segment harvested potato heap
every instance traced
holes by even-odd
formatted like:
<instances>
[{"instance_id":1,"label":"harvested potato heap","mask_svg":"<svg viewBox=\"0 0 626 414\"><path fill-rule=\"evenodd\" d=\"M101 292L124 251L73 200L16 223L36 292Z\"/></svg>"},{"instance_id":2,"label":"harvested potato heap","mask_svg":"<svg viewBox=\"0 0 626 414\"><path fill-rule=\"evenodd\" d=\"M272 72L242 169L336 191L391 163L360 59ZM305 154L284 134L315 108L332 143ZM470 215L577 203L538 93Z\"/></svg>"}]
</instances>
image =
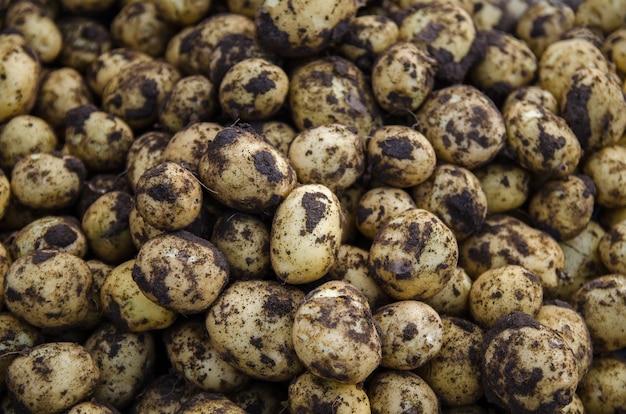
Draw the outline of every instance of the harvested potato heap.
<instances>
[{"instance_id":1,"label":"harvested potato heap","mask_svg":"<svg viewBox=\"0 0 626 414\"><path fill-rule=\"evenodd\" d=\"M0 411L8 413L314 413L619 413L626 405L626 0L17 0L0 2L0 312Z\"/></svg>"}]
</instances>

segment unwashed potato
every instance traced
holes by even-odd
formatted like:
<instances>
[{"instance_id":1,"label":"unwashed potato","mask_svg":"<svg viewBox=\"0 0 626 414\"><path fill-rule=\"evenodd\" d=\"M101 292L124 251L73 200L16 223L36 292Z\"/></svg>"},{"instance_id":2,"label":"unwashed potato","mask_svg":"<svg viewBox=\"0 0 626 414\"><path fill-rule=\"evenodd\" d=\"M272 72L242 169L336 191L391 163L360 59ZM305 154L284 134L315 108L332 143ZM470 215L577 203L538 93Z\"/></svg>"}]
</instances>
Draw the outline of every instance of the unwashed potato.
<instances>
[{"instance_id":1,"label":"unwashed potato","mask_svg":"<svg viewBox=\"0 0 626 414\"><path fill-rule=\"evenodd\" d=\"M7 171L11 170L17 161L21 158L33 153L46 153L55 150L58 144L58 140L53 130L49 124L41 118L31 115L16 115L0 126L0 167Z\"/></svg>"},{"instance_id":2,"label":"unwashed potato","mask_svg":"<svg viewBox=\"0 0 626 414\"><path fill-rule=\"evenodd\" d=\"M469 295L472 284L472 280L465 270L461 267L457 266L450 279L443 289L433 296L422 301L437 311L441 315L464 317L468 315L468 303Z\"/></svg>"},{"instance_id":3,"label":"unwashed potato","mask_svg":"<svg viewBox=\"0 0 626 414\"><path fill-rule=\"evenodd\" d=\"M16 316L9 312L2 312L0 315L0 389L4 390L6 387L6 376L7 370L12 361L22 352L42 343L44 340L42 333L36 328L22 321Z\"/></svg>"},{"instance_id":4,"label":"unwashed potato","mask_svg":"<svg viewBox=\"0 0 626 414\"><path fill-rule=\"evenodd\" d=\"M179 163L192 172L197 173L199 164L206 151L208 143L214 139L217 133L224 128L218 124L213 122L195 122L178 131L171 137L162 153L161 161L170 161Z\"/></svg>"},{"instance_id":5,"label":"unwashed potato","mask_svg":"<svg viewBox=\"0 0 626 414\"><path fill-rule=\"evenodd\" d=\"M86 402L82 402L73 406L72 408L67 411L67 414L119 414L119 411L112 406L108 404L92 401L88 401Z\"/></svg>"},{"instance_id":6,"label":"unwashed potato","mask_svg":"<svg viewBox=\"0 0 626 414\"><path fill-rule=\"evenodd\" d=\"M218 394L202 392L195 395L183 403L177 413L180 414L201 414L208 413L237 414L246 414L246 412L222 394Z\"/></svg>"},{"instance_id":7,"label":"unwashed potato","mask_svg":"<svg viewBox=\"0 0 626 414\"><path fill-rule=\"evenodd\" d=\"M472 171L478 179L487 199L487 210L488 214L496 214L510 211L522 206L528 198L530 190L530 174L526 169L514 164L496 160L480 168Z\"/></svg>"},{"instance_id":8,"label":"unwashed potato","mask_svg":"<svg viewBox=\"0 0 626 414\"><path fill-rule=\"evenodd\" d=\"M356 207L356 226L360 233L369 239L373 240L381 228L390 220L402 212L411 209L416 208L415 202L407 191L393 187L383 186L370 189L361 196Z\"/></svg>"},{"instance_id":9,"label":"unwashed potato","mask_svg":"<svg viewBox=\"0 0 626 414\"><path fill-rule=\"evenodd\" d=\"M579 395L586 412L603 413L618 412L622 407L626 406L626 395L623 391L626 386L626 362L617 355L609 354L605 356L595 356L588 373L584 382L582 382L578 390Z\"/></svg>"},{"instance_id":10,"label":"unwashed potato","mask_svg":"<svg viewBox=\"0 0 626 414\"><path fill-rule=\"evenodd\" d=\"M156 377L148 383L137 397L131 408L132 414L150 414L158 412L165 414L176 414L182 405L193 396L198 393L198 389L192 386L177 375L171 374L167 374Z\"/></svg>"},{"instance_id":11,"label":"unwashed potato","mask_svg":"<svg viewBox=\"0 0 626 414\"><path fill-rule=\"evenodd\" d=\"M103 24L92 18L69 16L58 20L57 23L63 37L63 45L59 58L59 62L65 66L69 66L85 74L85 69L103 53L111 49L112 45L111 38L107 29Z\"/></svg>"},{"instance_id":12,"label":"unwashed potato","mask_svg":"<svg viewBox=\"0 0 626 414\"><path fill-rule=\"evenodd\" d=\"M137 183L143 173L150 168L155 166L164 161L169 161L162 156L172 137L168 133L159 131L151 131L141 135L134 140L126 154L125 177L133 194L136 190Z\"/></svg>"},{"instance_id":13,"label":"unwashed potato","mask_svg":"<svg viewBox=\"0 0 626 414\"><path fill-rule=\"evenodd\" d=\"M615 273L626 274L626 221L618 223L611 227L607 233L603 235L599 242L598 249L603 263L610 272Z\"/></svg>"},{"instance_id":14,"label":"unwashed potato","mask_svg":"<svg viewBox=\"0 0 626 414\"><path fill-rule=\"evenodd\" d=\"M596 193L595 202L601 206L611 208L618 208L626 206L626 167L626 147L619 145L611 145L600 149L592 153L587 157L582 166L582 171L592 179L596 188Z\"/></svg>"},{"instance_id":15,"label":"unwashed potato","mask_svg":"<svg viewBox=\"0 0 626 414\"><path fill-rule=\"evenodd\" d=\"M11 255L15 259L37 250L50 249L56 249L61 251L65 251L79 257L83 258L87 252L87 238L76 219L74 217L52 216L47 216L33 221L18 232L12 239L10 246Z\"/></svg>"},{"instance_id":16,"label":"unwashed potato","mask_svg":"<svg viewBox=\"0 0 626 414\"><path fill-rule=\"evenodd\" d=\"M40 61L44 63L52 63L57 57L61 51L63 44L63 40L62 35L52 16L48 15L43 7L36 2L24 1L13 2L6 11L5 22L6 28L12 29L24 36L28 43L35 51Z\"/></svg>"},{"instance_id":17,"label":"unwashed potato","mask_svg":"<svg viewBox=\"0 0 626 414\"><path fill-rule=\"evenodd\" d=\"M398 412L435 413L441 411L439 400L436 394L430 386L421 378L412 372L388 370L382 370L376 372L368 382L367 393L372 408L371 414L381 414Z\"/></svg>"},{"instance_id":18,"label":"unwashed potato","mask_svg":"<svg viewBox=\"0 0 626 414\"><path fill-rule=\"evenodd\" d=\"M218 109L218 105L216 97L216 88L212 82L204 76L197 75L180 78L173 87L159 109L158 116L160 123L168 130L172 132L176 132L191 124L201 121L209 120Z\"/></svg>"}]
</instances>

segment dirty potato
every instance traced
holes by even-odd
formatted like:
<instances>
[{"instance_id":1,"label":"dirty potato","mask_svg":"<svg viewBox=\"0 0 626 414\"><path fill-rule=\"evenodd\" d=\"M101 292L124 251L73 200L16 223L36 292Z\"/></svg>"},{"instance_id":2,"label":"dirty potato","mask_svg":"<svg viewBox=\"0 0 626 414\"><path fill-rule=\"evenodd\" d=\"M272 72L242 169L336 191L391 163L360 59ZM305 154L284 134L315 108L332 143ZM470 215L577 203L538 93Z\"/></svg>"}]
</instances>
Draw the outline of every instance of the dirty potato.
<instances>
[{"instance_id":1,"label":"dirty potato","mask_svg":"<svg viewBox=\"0 0 626 414\"><path fill-rule=\"evenodd\" d=\"M435 413L441 411L439 400L434 390L421 378L413 372L390 370L380 370L373 375L367 386L367 394L370 401L372 414L380 414L404 411L422 413Z\"/></svg>"},{"instance_id":2,"label":"dirty potato","mask_svg":"<svg viewBox=\"0 0 626 414\"><path fill-rule=\"evenodd\" d=\"M13 237L9 249L14 260L37 250L54 249L67 252L82 258L87 254L87 239L79 223L74 217L66 216L46 216L33 221L23 228Z\"/></svg>"},{"instance_id":3,"label":"dirty potato","mask_svg":"<svg viewBox=\"0 0 626 414\"><path fill-rule=\"evenodd\" d=\"M375 238L381 228L390 220L400 213L410 209L416 208L415 202L407 191L392 187L376 187L365 192L358 201L356 212L356 226L360 233L372 241Z\"/></svg>"}]
</instances>

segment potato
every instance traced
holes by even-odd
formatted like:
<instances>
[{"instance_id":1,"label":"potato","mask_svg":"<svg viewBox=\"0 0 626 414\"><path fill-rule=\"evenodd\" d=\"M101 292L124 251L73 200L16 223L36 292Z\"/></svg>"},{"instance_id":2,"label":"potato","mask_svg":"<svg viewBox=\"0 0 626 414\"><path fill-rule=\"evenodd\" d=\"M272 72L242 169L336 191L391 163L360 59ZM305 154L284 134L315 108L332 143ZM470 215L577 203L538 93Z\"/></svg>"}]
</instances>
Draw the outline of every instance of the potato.
<instances>
[{"instance_id":1,"label":"potato","mask_svg":"<svg viewBox=\"0 0 626 414\"><path fill-rule=\"evenodd\" d=\"M33 326L19 320L17 316L9 312L2 312L0 315L0 389L4 390L6 386L6 374L9 366L19 354L43 342L44 338L41 332Z\"/></svg>"},{"instance_id":2,"label":"potato","mask_svg":"<svg viewBox=\"0 0 626 414\"><path fill-rule=\"evenodd\" d=\"M228 398L247 412L253 412L257 414L274 414L279 412L284 408L284 403L287 399L287 390L283 387L276 387L274 383L257 380L247 385L245 389L233 394L227 394Z\"/></svg>"},{"instance_id":3,"label":"potato","mask_svg":"<svg viewBox=\"0 0 626 414\"><path fill-rule=\"evenodd\" d=\"M377 414L398 413L404 411L419 413L435 413L441 410L439 401L437 396L430 386L421 378L417 375L411 372L388 370L382 370L375 373L368 384L367 389L367 393L372 407L371 414Z\"/></svg>"},{"instance_id":4,"label":"potato","mask_svg":"<svg viewBox=\"0 0 626 414\"><path fill-rule=\"evenodd\" d=\"M55 150L58 144L58 140L53 130L47 122L40 118L32 115L17 115L4 124L0 125L0 168L10 171L18 160L33 153L46 153Z\"/></svg>"},{"instance_id":5,"label":"potato","mask_svg":"<svg viewBox=\"0 0 626 414\"><path fill-rule=\"evenodd\" d=\"M487 217L481 230L460 243L460 256L459 263L473 279L488 270L506 265L518 265L535 274L539 279L543 288L543 293L545 300L555 295L559 285L559 280L568 276L564 273L564 254L558 243L547 234L528 225L512 216L502 214L500 215L491 215Z\"/></svg>"},{"instance_id":6,"label":"potato","mask_svg":"<svg viewBox=\"0 0 626 414\"><path fill-rule=\"evenodd\" d=\"M129 193L132 191L130 188L124 175L113 173L103 173L91 176L90 178L83 183L81 194L76 206L76 211L79 216L83 216L89 207L104 194L110 192L119 191Z\"/></svg>"},{"instance_id":7,"label":"potato","mask_svg":"<svg viewBox=\"0 0 626 414\"><path fill-rule=\"evenodd\" d=\"M597 204L603 207L612 208L626 207L626 167L626 147L618 145L611 145L589 154L582 166L582 172L590 177L594 182L596 189L596 195L595 200Z\"/></svg>"},{"instance_id":8,"label":"potato","mask_svg":"<svg viewBox=\"0 0 626 414\"><path fill-rule=\"evenodd\" d=\"M132 271L136 260L132 259L117 266L107 275L100 291L100 298L104 314L114 325L120 329L132 332L143 332L155 329L163 329L173 324L176 318L176 314L154 303L143 294L132 277Z\"/></svg>"},{"instance_id":9,"label":"potato","mask_svg":"<svg viewBox=\"0 0 626 414\"><path fill-rule=\"evenodd\" d=\"M209 10L212 3L212 0L186 0L181 2L170 0L158 0L154 2L160 15L169 22L178 26L188 26L197 22L203 18Z\"/></svg>"},{"instance_id":10,"label":"potato","mask_svg":"<svg viewBox=\"0 0 626 414\"><path fill-rule=\"evenodd\" d=\"M186 231L176 231L152 238L142 245L135 259L132 276L137 285L144 295L154 302L167 309L182 314L191 314L203 312L211 306L228 282L229 274L229 268L225 255L209 242Z\"/></svg>"},{"instance_id":11,"label":"potato","mask_svg":"<svg viewBox=\"0 0 626 414\"><path fill-rule=\"evenodd\" d=\"M410 193L418 208L426 209L439 217L443 222L456 236L457 241L461 241L480 229L486 216L488 207L488 200L477 177L470 171L464 168L441 162L435 169L428 180L410 189Z\"/></svg>"},{"instance_id":12,"label":"potato","mask_svg":"<svg viewBox=\"0 0 626 414\"><path fill-rule=\"evenodd\" d=\"M432 145L424 135L412 128L402 125L385 125L374 130L367 142L367 157L368 171L374 179L386 185L402 188L412 187L426 181L434 171L437 161L435 151Z\"/></svg>"},{"instance_id":13,"label":"potato","mask_svg":"<svg viewBox=\"0 0 626 414\"><path fill-rule=\"evenodd\" d=\"M514 102L522 100L523 101L529 101L543 107L554 114L558 115L560 110L558 102L551 92L537 85L531 85L519 88L509 94L502 106L502 113L506 113L508 109Z\"/></svg>"},{"instance_id":14,"label":"potato","mask_svg":"<svg viewBox=\"0 0 626 414\"><path fill-rule=\"evenodd\" d=\"M603 413L618 412L626 403L626 396L623 391L626 386L626 362L617 355L598 356L594 357L592 364L585 380L579 385L578 394L586 412Z\"/></svg>"},{"instance_id":15,"label":"potato","mask_svg":"<svg viewBox=\"0 0 626 414\"><path fill-rule=\"evenodd\" d=\"M599 243L598 248L602 262L610 272L615 273L626 274L626 221L616 224L610 228L608 232L603 235Z\"/></svg>"},{"instance_id":16,"label":"potato","mask_svg":"<svg viewBox=\"0 0 626 414\"><path fill-rule=\"evenodd\" d=\"M27 114L35 104L41 71L41 65L36 53L25 38L15 33L5 33L0 36L0 70L5 76L0 84L0 118L0 122L4 122L17 115Z\"/></svg>"},{"instance_id":17,"label":"potato","mask_svg":"<svg viewBox=\"0 0 626 414\"><path fill-rule=\"evenodd\" d=\"M515 34L524 41L536 56L540 57L548 46L553 43L560 40L562 35L569 29L575 25L575 12L566 2L560 3L542 2L538 2L530 5L520 17L515 28Z\"/></svg>"},{"instance_id":18,"label":"potato","mask_svg":"<svg viewBox=\"0 0 626 414\"><path fill-rule=\"evenodd\" d=\"M415 202L407 191L398 188L385 186L373 188L364 193L358 201L356 209L356 226L360 233L370 240L374 239L382 227L390 220L406 210L416 208Z\"/></svg>"},{"instance_id":19,"label":"potato","mask_svg":"<svg viewBox=\"0 0 626 414\"><path fill-rule=\"evenodd\" d=\"M218 108L218 103L216 97L216 88L214 84L204 76L198 75L181 78L178 80L164 100L158 112L158 117L161 124L168 130L172 132L176 132L191 124L201 121L205 121L210 119L214 115Z\"/></svg>"},{"instance_id":20,"label":"potato","mask_svg":"<svg viewBox=\"0 0 626 414\"><path fill-rule=\"evenodd\" d=\"M252 131L236 127L228 127L218 132L213 139L208 142L207 148L198 165L198 174L200 179L216 199L227 206L243 212L255 214L271 214L297 184L296 174L287 157L268 143L260 136Z\"/></svg>"},{"instance_id":21,"label":"potato","mask_svg":"<svg viewBox=\"0 0 626 414\"><path fill-rule=\"evenodd\" d=\"M366 298L358 289L346 282L335 280L323 284L310 292L296 311L293 326L293 344L299 358L309 371L323 378L349 384L356 384L365 380L380 364L382 357L382 340Z\"/></svg>"},{"instance_id":22,"label":"potato","mask_svg":"<svg viewBox=\"0 0 626 414\"><path fill-rule=\"evenodd\" d=\"M343 218L342 235L342 243L348 243L355 242L359 232L356 225L358 209L358 203L360 199L366 191L365 186L361 183L357 182L352 186L347 189L338 196L340 203L344 219Z\"/></svg>"},{"instance_id":23,"label":"potato","mask_svg":"<svg viewBox=\"0 0 626 414\"><path fill-rule=\"evenodd\" d=\"M626 294L626 275L618 274L607 274L586 282L572 297L571 302L572 306L581 314L584 319L592 339L594 353L598 353L617 350L626 346L626 321L622 316L626 310L626 302L624 298Z\"/></svg>"},{"instance_id":24,"label":"potato","mask_svg":"<svg viewBox=\"0 0 626 414\"><path fill-rule=\"evenodd\" d=\"M193 396L198 393L198 389L178 376L173 374L167 374L156 377L148 383L137 397L132 406L132 414L149 414L157 412L165 414L176 414L182 405Z\"/></svg>"},{"instance_id":25,"label":"potato","mask_svg":"<svg viewBox=\"0 0 626 414\"><path fill-rule=\"evenodd\" d=\"M292 334L294 327L294 317L297 308L304 298L304 293L297 288L274 281L251 280L253 281L235 281L222 293L209 309L205 322L211 343L221 357L241 371L253 378L271 381L289 381L304 369L297 355Z\"/></svg>"},{"instance_id":26,"label":"potato","mask_svg":"<svg viewBox=\"0 0 626 414\"><path fill-rule=\"evenodd\" d=\"M112 47L112 40L106 27L95 19L83 17L64 17L56 22L63 38L63 46L59 55L59 60L63 66L71 67L85 74L86 68L103 53L109 51Z\"/></svg>"},{"instance_id":27,"label":"potato","mask_svg":"<svg viewBox=\"0 0 626 414\"><path fill-rule=\"evenodd\" d=\"M261 122L255 122L251 123L252 128L260 135L262 136L282 153L284 154L288 154L290 144L291 144L297 133L291 125L285 122L279 121L263 121Z\"/></svg>"},{"instance_id":28,"label":"potato","mask_svg":"<svg viewBox=\"0 0 626 414\"><path fill-rule=\"evenodd\" d=\"M255 16L255 23L258 40L263 48L275 51L286 56L309 56L321 51L334 39L339 38L347 28L347 22L355 16L360 3L354 0L332 2L295 0L288 4L281 2L265 1L257 10Z\"/></svg>"},{"instance_id":29,"label":"potato","mask_svg":"<svg viewBox=\"0 0 626 414\"><path fill-rule=\"evenodd\" d=\"M438 353L415 371L434 391L442 403L447 406L462 406L477 403L484 395L481 380L481 370L480 349L483 342L484 332L479 326L467 320L455 317L443 316L441 320L442 324L442 344Z\"/></svg>"},{"instance_id":30,"label":"potato","mask_svg":"<svg viewBox=\"0 0 626 414\"><path fill-rule=\"evenodd\" d=\"M363 72L353 63L343 58L335 56L330 56L325 58L315 59L296 67L290 76L290 86L288 98L288 103L294 124L298 130L302 130L330 123L339 123L349 127L354 127L359 135L366 136L375 128L382 125L382 120L369 84ZM321 101L326 104L320 106Z\"/></svg>"},{"instance_id":31,"label":"potato","mask_svg":"<svg viewBox=\"0 0 626 414\"><path fill-rule=\"evenodd\" d=\"M469 85L454 85L434 91L419 109L417 116L419 123L417 128L430 141L434 148L437 156L437 160L454 164L471 170L487 164L505 147L506 130L503 118L492 100L476 88Z\"/></svg>"},{"instance_id":32,"label":"potato","mask_svg":"<svg viewBox=\"0 0 626 414\"><path fill-rule=\"evenodd\" d=\"M10 203L11 197L11 191L9 178L5 174L0 168L0 221L4 216Z\"/></svg>"},{"instance_id":33,"label":"potato","mask_svg":"<svg viewBox=\"0 0 626 414\"><path fill-rule=\"evenodd\" d=\"M201 392L195 395L183 403L180 408L176 413L181 414L200 414L213 412L227 414L245 414L246 412L241 408L221 394L218 394Z\"/></svg>"},{"instance_id":34,"label":"potato","mask_svg":"<svg viewBox=\"0 0 626 414\"><path fill-rule=\"evenodd\" d=\"M93 398L97 401L110 404L119 410L126 408L142 388L146 381L154 371L156 362L156 355L155 340L152 333L148 332L136 333L123 331L109 323L104 323L94 330L84 344L85 349L90 353L99 369L100 377L97 385L93 393Z\"/></svg>"},{"instance_id":35,"label":"potato","mask_svg":"<svg viewBox=\"0 0 626 414\"><path fill-rule=\"evenodd\" d=\"M576 17L575 21L577 25L586 26L601 30L606 35L607 35L621 26L626 18L626 12L621 1L614 2L603 0L585 0L580 5L576 11Z\"/></svg>"},{"instance_id":36,"label":"potato","mask_svg":"<svg viewBox=\"0 0 626 414\"><path fill-rule=\"evenodd\" d=\"M336 196L326 187L320 184L309 184L296 187L279 206L272 220L270 239L270 257L272 268L280 280L292 284L300 284L312 282L324 276L333 264L336 258L341 241L342 229L342 216L340 204Z\"/></svg>"},{"instance_id":37,"label":"potato","mask_svg":"<svg viewBox=\"0 0 626 414\"><path fill-rule=\"evenodd\" d=\"M312 414L324 412L332 412L336 414L369 414L371 409L369 398L361 385L355 384L346 384L316 376L312 373L307 371L299 376L289 384L289 397L287 402L290 412L295 412L305 414Z\"/></svg>"},{"instance_id":38,"label":"potato","mask_svg":"<svg viewBox=\"0 0 626 414\"><path fill-rule=\"evenodd\" d=\"M182 229L190 225L200 215L203 199L203 194L200 182L192 173L179 164L172 162L163 162L146 170L140 177L136 185L135 198L138 212L147 223L159 229L171 231Z\"/></svg>"},{"instance_id":39,"label":"potato","mask_svg":"<svg viewBox=\"0 0 626 414\"><path fill-rule=\"evenodd\" d=\"M76 326L86 315L88 310L89 294L93 281L90 269L82 259L69 253L55 250L38 250L21 257L13 262L4 279L3 290L5 304L12 313L34 326L45 328L65 328Z\"/></svg>"},{"instance_id":40,"label":"potato","mask_svg":"<svg viewBox=\"0 0 626 414\"><path fill-rule=\"evenodd\" d=\"M110 405L108 404L97 402L92 401L88 401L77 404L67 411L67 414L119 414L119 411Z\"/></svg>"},{"instance_id":41,"label":"potato","mask_svg":"<svg viewBox=\"0 0 626 414\"><path fill-rule=\"evenodd\" d=\"M161 157L161 161L169 161L176 162L182 165L190 171L194 173L198 172L199 163L206 151L208 143L215 138L216 134L224 128L218 124L213 122L198 122L191 124L175 133L168 142Z\"/></svg>"},{"instance_id":42,"label":"potato","mask_svg":"<svg viewBox=\"0 0 626 414\"><path fill-rule=\"evenodd\" d=\"M606 37L601 48L602 51L609 61L614 63L616 68L616 72L623 77L626 73L626 28L621 28L614 31Z\"/></svg>"},{"instance_id":43,"label":"potato","mask_svg":"<svg viewBox=\"0 0 626 414\"><path fill-rule=\"evenodd\" d=\"M98 96L101 96L104 89L109 80L117 75L116 74L129 65L139 61L147 61L152 59L149 55L130 48L116 48L104 52L88 65L85 71L85 79L91 91Z\"/></svg>"},{"instance_id":44,"label":"potato","mask_svg":"<svg viewBox=\"0 0 626 414\"><path fill-rule=\"evenodd\" d=\"M90 395L96 387L100 375L98 367L90 353L82 346L74 343L66 342L49 342L30 349L26 354L18 356L9 367L6 378L8 389L21 406L32 412L43 413L57 413L67 409Z\"/></svg>"},{"instance_id":45,"label":"potato","mask_svg":"<svg viewBox=\"0 0 626 414\"><path fill-rule=\"evenodd\" d=\"M480 181L480 185L487 199L487 214L493 214L504 213L515 209L522 206L526 201L529 195L530 189L530 173L520 166L500 160L496 160L478 169L472 171L476 177Z\"/></svg>"},{"instance_id":46,"label":"potato","mask_svg":"<svg viewBox=\"0 0 626 414\"><path fill-rule=\"evenodd\" d=\"M361 137L351 129L341 124L331 123L304 130L296 135L289 146L288 155L296 172L299 182L303 184L321 184L338 194L356 182L364 174L366 162L363 141Z\"/></svg>"},{"instance_id":47,"label":"potato","mask_svg":"<svg viewBox=\"0 0 626 414\"><path fill-rule=\"evenodd\" d=\"M101 323L104 317L101 303L100 292L105 280L109 273L113 270L114 266L105 263L97 260L92 259L86 262L91 271L93 282L92 287L89 293L90 298L88 312L84 319L80 322L79 327L86 330L93 329Z\"/></svg>"},{"instance_id":48,"label":"potato","mask_svg":"<svg viewBox=\"0 0 626 414\"><path fill-rule=\"evenodd\" d=\"M35 2L23 1L11 4L7 10L5 18L5 23L6 27L14 30L24 36L39 58L44 63L52 63L59 54L63 45L63 41L62 34L52 18L46 14L42 6L39 5Z\"/></svg>"},{"instance_id":49,"label":"potato","mask_svg":"<svg viewBox=\"0 0 626 414\"><path fill-rule=\"evenodd\" d=\"M513 312L501 318L486 334L481 352L482 356L482 381L487 400L508 411L515 412L555 412L572 401L578 382L578 369L575 357L567 342L555 331L542 325L530 316L522 312Z\"/></svg>"},{"instance_id":50,"label":"potato","mask_svg":"<svg viewBox=\"0 0 626 414\"><path fill-rule=\"evenodd\" d=\"M165 132L157 131L151 131L140 135L134 140L130 146L126 154L125 177L133 194L136 190L137 183L143 173L150 168L159 164L163 161L169 161L169 159L164 159L162 155L170 141L171 135Z\"/></svg>"},{"instance_id":51,"label":"potato","mask_svg":"<svg viewBox=\"0 0 626 414\"><path fill-rule=\"evenodd\" d=\"M384 225L374 239L369 251L368 265L373 276L389 296L398 300L412 299L423 300L433 296L444 288L456 267L458 259L458 247L452 231L439 219L434 214L422 209L411 209L399 214Z\"/></svg>"},{"instance_id":52,"label":"potato","mask_svg":"<svg viewBox=\"0 0 626 414\"><path fill-rule=\"evenodd\" d=\"M457 266L450 279L443 289L433 296L422 301L437 311L441 315L463 317L467 315L469 311L468 306L469 295L472 284L472 280L465 270L461 267Z\"/></svg>"},{"instance_id":53,"label":"potato","mask_svg":"<svg viewBox=\"0 0 626 414\"><path fill-rule=\"evenodd\" d=\"M54 249L67 252L83 259L87 252L87 238L80 226L79 222L73 217L53 216L47 216L33 221L28 225L21 229L13 238L10 245L11 256L16 259L37 250Z\"/></svg>"},{"instance_id":54,"label":"potato","mask_svg":"<svg viewBox=\"0 0 626 414\"><path fill-rule=\"evenodd\" d=\"M382 356L381 367L399 370L412 370L421 366L438 354L441 348L444 333L441 319L438 313L428 305L422 302L413 300L402 300L385 305L377 309L372 316L380 328L382 343Z\"/></svg>"},{"instance_id":55,"label":"potato","mask_svg":"<svg viewBox=\"0 0 626 414\"><path fill-rule=\"evenodd\" d=\"M59 1L63 8L73 14L79 14L96 15L102 12L106 11L114 5L115 0L61 0Z\"/></svg>"}]
</instances>

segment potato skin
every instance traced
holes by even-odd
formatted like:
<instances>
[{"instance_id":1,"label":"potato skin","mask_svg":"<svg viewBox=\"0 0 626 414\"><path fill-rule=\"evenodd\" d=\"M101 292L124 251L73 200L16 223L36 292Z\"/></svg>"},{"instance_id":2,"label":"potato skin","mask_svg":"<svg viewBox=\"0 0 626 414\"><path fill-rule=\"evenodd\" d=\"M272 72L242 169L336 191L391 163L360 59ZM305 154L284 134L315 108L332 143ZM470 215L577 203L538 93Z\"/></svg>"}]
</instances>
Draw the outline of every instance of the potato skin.
<instances>
[{"instance_id":1,"label":"potato skin","mask_svg":"<svg viewBox=\"0 0 626 414\"><path fill-rule=\"evenodd\" d=\"M372 408L372 414L380 414L400 412L431 413L436 413L441 411L440 404L437 396L431 387L420 377L414 373L409 371L381 370L375 373L368 383L367 392Z\"/></svg>"},{"instance_id":2,"label":"potato skin","mask_svg":"<svg viewBox=\"0 0 626 414\"><path fill-rule=\"evenodd\" d=\"M370 414L370 402L368 397L362 386L357 384L346 384L335 381L322 378L317 376L311 372L307 371L295 379L289 386L289 393L288 404L290 412L306 414L313 414L325 412L332 412L338 414Z\"/></svg>"}]
</instances>

